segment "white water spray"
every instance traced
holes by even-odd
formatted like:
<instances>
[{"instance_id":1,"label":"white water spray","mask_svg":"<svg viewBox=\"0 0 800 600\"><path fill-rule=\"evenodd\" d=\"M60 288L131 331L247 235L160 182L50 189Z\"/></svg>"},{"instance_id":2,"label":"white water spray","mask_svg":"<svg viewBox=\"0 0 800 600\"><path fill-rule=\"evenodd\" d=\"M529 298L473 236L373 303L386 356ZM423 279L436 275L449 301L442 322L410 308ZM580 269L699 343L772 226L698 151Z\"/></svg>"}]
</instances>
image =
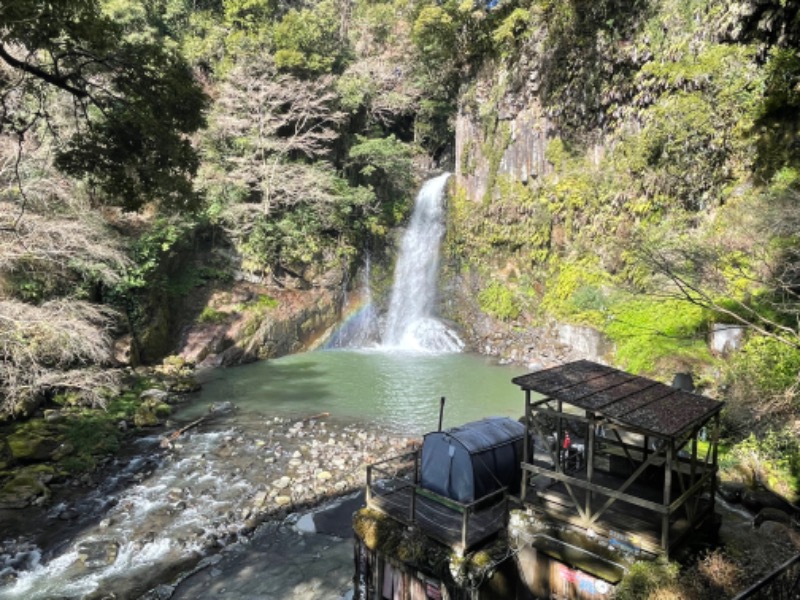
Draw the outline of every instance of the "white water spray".
<instances>
[{"instance_id":1,"label":"white water spray","mask_svg":"<svg viewBox=\"0 0 800 600\"><path fill-rule=\"evenodd\" d=\"M383 347L440 352L460 352L464 345L456 333L435 317L439 263L439 249L445 231L444 218L444 189L450 174L445 173L426 182L418 194L410 223L403 239L397 263L383 342Z\"/></svg>"}]
</instances>

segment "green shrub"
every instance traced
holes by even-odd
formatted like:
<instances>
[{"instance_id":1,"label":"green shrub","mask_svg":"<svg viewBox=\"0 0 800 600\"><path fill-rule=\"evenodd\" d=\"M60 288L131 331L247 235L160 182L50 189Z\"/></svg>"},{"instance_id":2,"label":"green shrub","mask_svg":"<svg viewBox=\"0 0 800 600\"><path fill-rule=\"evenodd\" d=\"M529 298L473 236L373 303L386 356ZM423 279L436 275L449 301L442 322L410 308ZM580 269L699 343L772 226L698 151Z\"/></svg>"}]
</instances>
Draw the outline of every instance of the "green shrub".
<instances>
[{"instance_id":1,"label":"green shrub","mask_svg":"<svg viewBox=\"0 0 800 600\"><path fill-rule=\"evenodd\" d=\"M679 568L677 564L661 560L653 561L639 561L633 564L626 575L617 587L614 596L615 600L645 600L652 597L661 592L664 598L672 597L667 590L675 586L678 581Z\"/></svg>"},{"instance_id":2,"label":"green shrub","mask_svg":"<svg viewBox=\"0 0 800 600\"><path fill-rule=\"evenodd\" d=\"M480 292L478 297L479 305L482 311L503 321L508 321L516 319L519 315L521 311L517 301L512 291L506 285L496 282L492 282L487 288Z\"/></svg>"},{"instance_id":3,"label":"green shrub","mask_svg":"<svg viewBox=\"0 0 800 600\"><path fill-rule=\"evenodd\" d=\"M800 493L800 442L794 434L787 430L771 430L760 436L753 433L737 444L720 459L720 466L724 477L734 479L744 478L748 484L752 485L759 482L765 484L792 502L796 502Z\"/></svg>"}]
</instances>

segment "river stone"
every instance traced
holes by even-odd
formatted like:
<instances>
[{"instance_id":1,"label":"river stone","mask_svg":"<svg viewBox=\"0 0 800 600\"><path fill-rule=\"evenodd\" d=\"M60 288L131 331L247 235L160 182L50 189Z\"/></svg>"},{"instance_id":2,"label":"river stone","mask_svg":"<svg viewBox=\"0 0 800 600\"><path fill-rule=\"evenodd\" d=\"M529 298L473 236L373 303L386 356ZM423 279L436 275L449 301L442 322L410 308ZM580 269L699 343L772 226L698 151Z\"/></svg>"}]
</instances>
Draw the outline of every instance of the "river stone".
<instances>
[{"instance_id":1,"label":"river stone","mask_svg":"<svg viewBox=\"0 0 800 600\"><path fill-rule=\"evenodd\" d=\"M316 476L318 480L322 481L326 481L330 480L333 476L329 471L323 471L319 473Z\"/></svg>"},{"instance_id":2,"label":"river stone","mask_svg":"<svg viewBox=\"0 0 800 600\"><path fill-rule=\"evenodd\" d=\"M746 484L739 482L722 482L718 488L718 492L722 498L728 502L735 503L741 502L742 496L747 489Z\"/></svg>"},{"instance_id":3,"label":"river stone","mask_svg":"<svg viewBox=\"0 0 800 600\"><path fill-rule=\"evenodd\" d=\"M81 563L87 568L91 569L102 568L114 563L117 557L119 550L119 544L113 540L100 540L94 541L88 540L80 543L77 548L78 558Z\"/></svg>"},{"instance_id":4,"label":"river stone","mask_svg":"<svg viewBox=\"0 0 800 600\"><path fill-rule=\"evenodd\" d=\"M289 486L291 482L291 477L285 476L280 479L273 482L272 484L275 488L280 489L284 489Z\"/></svg>"},{"instance_id":5,"label":"river stone","mask_svg":"<svg viewBox=\"0 0 800 600\"><path fill-rule=\"evenodd\" d=\"M149 399L158 403L167 403L169 400L169 393L160 389L152 388L143 391L140 395L140 399L144 401Z\"/></svg>"},{"instance_id":6,"label":"river stone","mask_svg":"<svg viewBox=\"0 0 800 600\"><path fill-rule=\"evenodd\" d=\"M291 503L291 499L289 496L281 495L275 497L274 501L276 505L281 507L289 505Z\"/></svg>"},{"instance_id":7,"label":"river stone","mask_svg":"<svg viewBox=\"0 0 800 600\"><path fill-rule=\"evenodd\" d=\"M46 409L44 412L44 420L48 423L59 423L63 422L67 419L62 412L58 410L50 409Z\"/></svg>"}]
</instances>

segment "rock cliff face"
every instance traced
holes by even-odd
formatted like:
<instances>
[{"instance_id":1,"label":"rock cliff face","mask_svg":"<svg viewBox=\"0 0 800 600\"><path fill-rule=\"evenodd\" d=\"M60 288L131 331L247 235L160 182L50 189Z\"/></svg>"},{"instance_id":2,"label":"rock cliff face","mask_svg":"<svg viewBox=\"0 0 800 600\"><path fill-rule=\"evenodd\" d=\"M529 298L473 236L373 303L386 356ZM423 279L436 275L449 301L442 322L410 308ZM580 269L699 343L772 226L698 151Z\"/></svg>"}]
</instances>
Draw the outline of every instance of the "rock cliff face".
<instances>
[{"instance_id":1,"label":"rock cliff face","mask_svg":"<svg viewBox=\"0 0 800 600\"><path fill-rule=\"evenodd\" d=\"M180 339L179 353L185 360L203 367L230 366L256 360L273 358L301 351L309 347L317 338L336 324L340 317L341 299L334 289L323 288L277 291L241 281L228 290L212 295L208 304L217 316L212 322L196 322L186 327Z\"/></svg>"},{"instance_id":2,"label":"rock cliff face","mask_svg":"<svg viewBox=\"0 0 800 600\"><path fill-rule=\"evenodd\" d=\"M498 130L507 129L507 144L502 140L494 140L487 133L479 118L471 109L462 104L456 118L456 185L464 189L470 201L478 202L491 192L490 188L497 175L507 175L523 184L553 169L545 157L547 143L552 131L552 127L538 103L534 103L514 113L504 112L499 120ZM492 170L492 154L500 153L494 174ZM501 143L504 147L494 148ZM479 98L478 102L487 100Z\"/></svg>"},{"instance_id":3,"label":"rock cliff face","mask_svg":"<svg viewBox=\"0 0 800 600\"><path fill-rule=\"evenodd\" d=\"M508 90L510 75L506 72L487 69L460 103L456 122L454 195L459 196L463 203L477 207L490 205L501 193L500 184L529 186L538 179L554 172L554 165L547 159L548 145L560 133L539 99L539 71L523 58L513 91ZM448 301L442 310L462 326L471 345L477 351L511 361L536 366L549 366L578 358L605 361L614 347L599 331L589 327L578 327L548 319L533 322L523 319L498 319L482 310L477 298L487 282L505 271L513 271L517 277L526 263L512 252L502 257L502 266L494 256L493 274L486 274L485 269L468 267L469 275L462 273L446 282ZM524 207L516 207L517 214L496 215L500 219L516 219L527 211ZM599 158L603 152L602 145L593 145L590 154ZM460 257L455 271L462 270L471 262ZM558 222L552 222L547 227L558 232ZM451 227L462 227L463 223L451 223Z\"/></svg>"}]
</instances>

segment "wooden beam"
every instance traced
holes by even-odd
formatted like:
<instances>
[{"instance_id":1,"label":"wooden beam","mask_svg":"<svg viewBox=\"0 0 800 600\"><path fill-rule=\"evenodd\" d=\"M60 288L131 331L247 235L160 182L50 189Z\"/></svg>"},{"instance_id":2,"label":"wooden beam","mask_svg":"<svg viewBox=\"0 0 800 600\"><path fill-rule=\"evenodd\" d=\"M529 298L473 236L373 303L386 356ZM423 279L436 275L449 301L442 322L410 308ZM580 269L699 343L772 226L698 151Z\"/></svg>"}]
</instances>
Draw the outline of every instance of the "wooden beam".
<instances>
[{"instance_id":1,"label":"wooden beam","mask_svg":"<svg viewBox=\"0 0 800 600\"><path fill-rule=\"evenodd\" d=\"M523 442L523 455L522 462L526 462L529 460L533 460L533 454L530 447L530 437L531 433L530 428L531 393L530 390L525 390L525 436ZM527 473L523 468L522 473L520 493L520 499L523 503L525 501L528 483L528 478Z\"/></svg>"},{"instance_id":2,"label":"wooden beam","mask_svg":"<svg viewBox=\"0 0 800 600\"><path fill-rule=\"evenodd\" d=\"M550 409L538 408L532 408L532 412L538 414L543 414L560 419L565 418L567 419L584 423L588 422L587 418L580 415L576 415L571 413L565 413L562 411L558 411Z\"/></svg>"},{"instance_id":3,"label":"wooden beam","mask_svg":"<svg viewBox=\"0 0 800 600\"><path fill-rule=\"evenodd\" d=\"M561 414L563 405L561 400L557 400L557 407L558 415L556 416L557 420L556 441L556 470L563 473L563 467L561 463L563 428L562 416Z\"/></svg>"},{"instance_id":4,"label":"wooden beam","mask_svg":"<svg viewBox=\"0 0 800 600\"><path fill-rule=\"evenodd\" d=\"M595 430L594 413L589 413L589 419L584 459L586 463L587 483L593 484L594 462ZM592 500L593 492L587 489L585 501L585 516L590 518L592 509Z\"/></svg>"},{"instance_id":5,"label":"wooden beam","mask_svg":"<svg viewBox=\"0 0 800 600\"><path fill-rule=\"evenodd\" d=\"M649 457L646 461L642 462L639 466L617 490L618 493L622 493L645 471L647 467L651 466L653 461L658 456L658 452ZM597 520L615 501L623 498L617 498L610 494L606 494L611 496L601 508L598 512L593 515L590 521L590 524ZM663 506L652 503L662 509L666 509L666 501Z\"/></svg>"},{"instance_id":6,"label":"wooden beam","mask_svg":"<svg viewBox=\"0 0 800 600\"><path fill-rule=\"evenodd\" d=\"M540 467L530 464L523 464L522 468L530 471L535 474L539 474L544 475L561 482L568 482L577 487L588 490L650 510L660 514L666 512L669 508L658 503L650 501L622 492L593 483L589 484L581 480L562 473Z\"/></svg>"},{"instance_id":7,"label":"wooden beam","mask_svg":"<svg viewBox=\"0 0 800 600\"><path fill-rule=\"evenodd\" d=\"M664 480L663 505L668 506L670 502L672 483L672 468L674 449L674 444L670 442L667 448L667 459L665 465ZM669 557L669 529L670 511L668 510L662 517L662 547L668 559Z\"/></svg>"},{"instance_id":8,"label":"wooden beam","mask_svg":"<svg viewBox=\"0 0 800 600\"><path fill-rule=\"evenodd\" d=\"M673 513L685 502L707 483L710 477L714 475L712 472L707 472L693 485L688 489L677 499L669 505L669 511ZM690 519L691 522L694 519Z\"/></svg>"}]
</instances>

